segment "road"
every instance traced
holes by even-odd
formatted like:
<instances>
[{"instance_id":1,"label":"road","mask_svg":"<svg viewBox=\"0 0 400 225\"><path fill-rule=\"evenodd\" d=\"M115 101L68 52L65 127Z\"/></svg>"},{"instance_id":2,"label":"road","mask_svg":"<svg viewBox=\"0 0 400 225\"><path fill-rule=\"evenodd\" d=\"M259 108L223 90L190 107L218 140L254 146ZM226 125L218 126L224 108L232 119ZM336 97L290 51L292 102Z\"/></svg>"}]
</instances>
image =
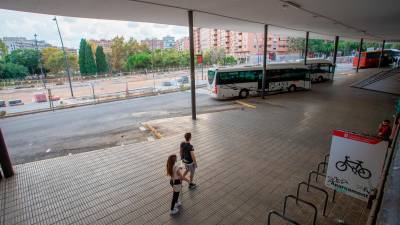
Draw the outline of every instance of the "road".
<instances>
[{"instance_id":1,"label":"road","mask_svg":"<svg viewBox=\"0 0 400 225\"><path fill-rule=\"evenodd\" d=\"M0 126L3 131L8 148L14 164L26 163L32 161L99 149L148 140L149 132L139 130L142 123L150 120L191 114L190 91L162 95L93 105L42 113L9 118L0 120ZM198 113L231 109L236 108L231 101L218 101L211 98L206 93L205 89L196 89ZM351 66L338 67L337 74L351 70ZM342 76L334 76L340 80Z\"/></svg>"},{"instance_id":2,"label":"road","mask_svg":"<svg viewBox=\"0 0 400 225\"><path fill-rule=\"evenodd\" d=\"M0 120L0 125L3 131L10 154L14 164L18 164L48 158L109 147L136 142L145 141L151 136L148 132L140 130L140 123L155 119L186 115L191 115L190 92L186 91L157 96L147 97L100 104L29 115L4 119ZM218 101L211 98L206 94L204 89L197 89L197 104L199 113L214 110L224 110L233 106L231 101Z\"/></svg>"}]
</instances>

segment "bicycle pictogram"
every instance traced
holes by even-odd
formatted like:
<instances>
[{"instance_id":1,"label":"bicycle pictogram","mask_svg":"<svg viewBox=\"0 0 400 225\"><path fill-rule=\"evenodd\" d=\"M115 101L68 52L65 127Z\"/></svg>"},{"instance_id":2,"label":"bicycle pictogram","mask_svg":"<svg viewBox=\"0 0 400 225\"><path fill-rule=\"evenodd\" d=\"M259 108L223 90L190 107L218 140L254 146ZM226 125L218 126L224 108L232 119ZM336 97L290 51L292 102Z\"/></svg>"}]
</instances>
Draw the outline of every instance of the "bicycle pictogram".
<instances>
[{"instance_id":1,"label":"bicycle pictogram","mask_svg":"<svg viewBox=\"0 0 400 225\"><path fill-rule=\"evenodd\" d=\"M353 173L359 176L364 179L369 179L371 176L371 171L367 169L362 167L363 161L358 160L356 161L351 161L349 156L345 156L345 161L340 161L336 162L336 168L340 171L345 171L350 167Z\"/></svg>"}]
</instances>

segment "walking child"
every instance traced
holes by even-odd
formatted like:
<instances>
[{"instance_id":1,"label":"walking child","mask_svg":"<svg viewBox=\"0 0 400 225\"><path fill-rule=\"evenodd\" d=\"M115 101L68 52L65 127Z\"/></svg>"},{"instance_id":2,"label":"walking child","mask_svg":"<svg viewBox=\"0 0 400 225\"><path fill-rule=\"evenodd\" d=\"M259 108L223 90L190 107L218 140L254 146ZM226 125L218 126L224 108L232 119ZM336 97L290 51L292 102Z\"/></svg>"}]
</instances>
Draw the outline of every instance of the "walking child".
<instances>
[{"instance_id":1,"label":"walking child","mask_svg":"<svg viewBox=\"0 0 400 225\"><path fill-rule=\"evenodd\" d=\"M197 168L197 163L196 158L194 153L194 149L190 142L191 140L191 133L187 133L184 135L185 141L181 143L180 148L180 154L182 161L185 165L185 169L186 169L183 175L185 177L189 171L190 177L189 188L193 190L196 186L196 185L193 181L196 168Z\"/></svg>"},{"instance_id":2,"label":"walking child","mask_svg":"<svg viewBox=\"0 0 400 225\"><path fill-rule=\"evenodd\" d=\"M172 215L176 215L179 211L179 207L183 204L177 199L179 199L179 195L182 188L182 180L189 182L189 180L183 176L181 172L182 168L177 164L177 156L174 154L168 157L166 168L167 171L167 175L170 176L170 183L172 187L173 191L173 195L171 204L170 213Z\"/></svg>"}]
</instances>

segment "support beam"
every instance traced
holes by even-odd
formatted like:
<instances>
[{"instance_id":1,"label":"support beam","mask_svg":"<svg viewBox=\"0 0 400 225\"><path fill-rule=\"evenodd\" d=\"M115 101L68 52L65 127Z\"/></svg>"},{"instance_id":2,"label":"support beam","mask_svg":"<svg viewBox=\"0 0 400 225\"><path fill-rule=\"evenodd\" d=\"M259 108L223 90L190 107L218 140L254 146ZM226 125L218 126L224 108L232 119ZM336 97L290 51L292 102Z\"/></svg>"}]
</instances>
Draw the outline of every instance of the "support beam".
<instances>
[{"instance_id":1,"label":"support beam","mask_svg":"<svg viewBox=\"0 0 400 225\"><path fill-rule=\"evenodd\" d=\"M336 63L338 48L339 40L339 36L336 36L335 39L334 53L333 58L333 64L334 68L333 73L334 75L336 68Z\"/></svg>"},{"instance_id":2,"label":"support beam","mask_svg":"<svg viewBox=\"0 0 400 225\"><path fill-rule=\"evenodd\" d=\"M358 51L359 51L358 58L357 66L356 71L358 74L360 62L361 57L361 53L363 44L363 38L361 38Z\"/></svg>"},{"instance_id":3,"label":"support beam","mask_svg":"<svg viewBox=\"0 0 400 225\"><path fill-rule=\"evenodd\" d=\"M188 18L189 32L190 52L190 68L191 88L191 97L192 115L192 119L195 120L196 120L196 105L195 86L195 72L194 53L194 44L193 25L193 11L188 11Z\"/></svg>"},{"instance_id":4,"label":"support beam","mask_svg":"<svg viewBox=\"0 0 400 225\"><path fill-rule=\"evenodd\" d=\"M4 139L1 128L0 129L0 163L3 173L6 178L10 177L14 175L14 171L12 165Z\"/></svg>"},{"instance_id":5,"label":"support beam","mask_svg":"<svg viewBox=\"0 0 400 225\"><path fill-rule=\"evenodd\" d=\"M266 79L266 72L267 54L267 49L268 31L268 25L265 25L264 28L264 43L263 60L263 69L262 86L262 99L266 98L265 97Z\"/></svg>"},{"instance_id":6,"label":"support beam","mask_svg":"<svg viewBox=\"0 0 400 225\"><path fill-rule=\"evenodd\" d=\"M306 35L305 45L305 49L304 53L305 51L304 60L304 65L307 65L307 59L308 51L309 37L309 33L307 30Z\"/></svg>"},{"instance_id":7,"label":"support beam","mask_svg":"<svg viewBox=\"0 0 400 225\"><path fill-rule=\"evenodd\" d=\"M379 60L378 69L380 69L381 65L381 63L383 56L385 46L385 42L387 41L383 40L382 47L381 48L381 52Z\"/></svg>"}]
</instances>

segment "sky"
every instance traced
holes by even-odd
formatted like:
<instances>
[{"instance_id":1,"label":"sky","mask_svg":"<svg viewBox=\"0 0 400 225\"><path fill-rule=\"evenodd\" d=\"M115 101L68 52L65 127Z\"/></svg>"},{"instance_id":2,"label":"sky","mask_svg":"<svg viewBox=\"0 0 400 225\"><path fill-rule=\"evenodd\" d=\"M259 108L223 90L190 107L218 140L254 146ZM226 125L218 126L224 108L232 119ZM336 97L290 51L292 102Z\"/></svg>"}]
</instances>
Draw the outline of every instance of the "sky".
<instances>
[{"instance_id":1,"label":"sky","mask_svg":"<svg viewBox=\"0 0 400 225\"><path fill-rule=\"evenodd\" d=\"M81 38L92 39L111 39L116 36L122 36L126 39L132 37L138 40L155 37L160 39L164 36L168 35L173 36L177 39L188 36L188 28L186 27L161 24L146 23L140 22L91 19L71 17L57 16L57 19L65 46L71 48L79 48L79 43ZM1 23L0 32L0 38L5 36L12 37L25 37L28 39L33 39L36 32L38 40L45 40L46 42L56 46L61 46L60 40L55 22L53 21L54 15L39 14L35 13L30 13L0 9L0 19Z\"/></svg>"}]
</instances>

